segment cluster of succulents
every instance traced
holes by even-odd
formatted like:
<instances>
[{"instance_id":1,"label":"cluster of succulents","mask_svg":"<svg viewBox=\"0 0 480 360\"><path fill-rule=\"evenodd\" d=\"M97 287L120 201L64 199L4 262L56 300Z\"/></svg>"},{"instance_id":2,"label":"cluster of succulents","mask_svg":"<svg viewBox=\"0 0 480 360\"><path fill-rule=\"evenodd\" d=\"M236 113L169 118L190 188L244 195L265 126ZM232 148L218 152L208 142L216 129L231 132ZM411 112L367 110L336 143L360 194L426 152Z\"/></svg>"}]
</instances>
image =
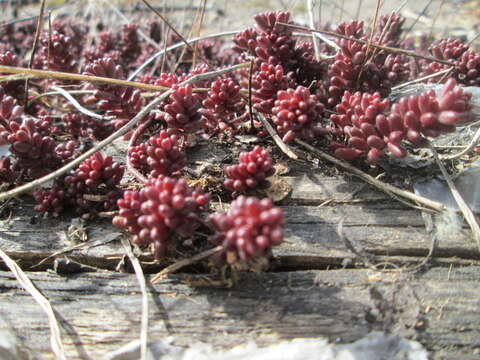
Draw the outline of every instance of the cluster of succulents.
<instances>
[{"instance_id":1,"label":"cluster of succulents","mask_svg":"<svg viewBox=\"0 0 480 360\"><path fill-rule=\"evenodd\" d=\"M199 110L201 106L201 97L197 94L192 92L193 88L192 85L187 85L183 86L173 85L172 88L173 90L163 107L162 119L170 130L178 134L187 135L202 127L202 116Z\"/></svg>"},{"instance_id":2,"label":"cluster of succulents","mask_svg":"<svg viewBox=\"0 0 480 360\"><path fill-rule=\"evenodd\" d=\"M120 182L124 174L124 168L121 164L114 162L111 156L105 156L101 153L97 152L83 162L74 170L67 175L56 180L54 185L49 189L41 189L35 192L34 196L37 202L36 210L42 212L50 212L55 214L59 214L67 207L73 207L76 212L83 213L93 213L104 211L109 211L113 209L112 205L120 198L123 192L119 187ZM90 199L95 197L98 201Z\"/></svg>"},{"instance_id":3,"label":"cluster of succulents","mask_svg":"<svg viewBox=\"0 0 480 360\"><path fill-rule=\"evenodd\" d=\"M341 134L344 138L344 142L332 142L331 146L334 150L336 155L347 160L352 160L365 155L370 163L374 163L385 154L385 148L395 157L404 157L407 153L406 149L402 146L402 142L407 141L416 146L424 145L426 138L435 138L442 134L455 131L456 126L464 125L474 119L470 103L471 94L458 87L454 79L450 78L438 95L433 90L417 95L402 98L391 106L387 99L382 99L379 93L371 94L357 92L353 95L346 91L341 102L336 108L337 114L331 115L331 120L335 123L337 135Z\"/></svg>"},{"instance_id":4,"label":"cluster of succulents","mask_svg":"<svg viewBox=\"0 0 480 360\"><path fill-rule=\"evenodd\" d=\"M401 147L400 143L403 139L404 127L401 122L393 122L392 119L386 118L385 113L390 104L387 99L382 99L379 93L372 94L357 92L353 94L347 91L343 95L342 102L336 106L336 114L332 115L331 119L337 127L340 134L345 137L344 143L333 141L330 146L334 149L335 155L346 160L353 160L365 154L370 163L375 163L384 153L384 149L388 147L395 156L402 157L406 154L405 150Z\"/></svg>"},{"instance_id":5,"label":"cluster of succulents","mask_svg":"<svg viewBox=\"0 0 480 360\"><path fill-rule=\"evenodd\" d=\"M111 123L115 129L122 127L138 113L143 106L143 102L140 91L129 87L125 87L114 85L96 85L97 89L87 102L98 102L98 107L105 112L105 116L112 118ZM85 68L84 74L90 76L95 76L108 77L120 80L123 76L123 71L121 66L116 64L112 57L106 57L94 61L88 64Z\"/></svg>"},{"instance_id":6,"label":"cluster of succulents","mask_svg":"<svg viewBox=\"0 0 480 360\"><path fill-rule=\"evenodd\" d=\"M227 133L234 134L242 115L245 114L245 102L240 93L240 87L231 77L214 81L211 86L206 98L202 102L202 107L199 111L203 114L203 126L209 134L222 133Z\"/></svg>"},{"instance_id":7,"label":"cluster of succulents","mask_svg":"<svg viewBox=\"0 0 480 360\"><path fill-rule=\"evenodd\" d=\"M363 21L354 20L353 21L341 23L335 31L343 37L336 41L340 49L335 56L334 62L330 65L328 73L329 93L328 105L334 107L342 97L344 91L354 92L358 91L367 92L380 92L383 96L387 96L393 86L407 80L409 76L408 58L399 54L389 54L383 50L369 46L369 34L365 31ZM385 16L380 17L380 23L385 25L376 29L372 37L375 45L400 45L400 38L402 34L401 26L404 20L397 15L391 17ZM387 23L391 25L385 30Z\"/></svg>"},{"instance_id":8,"label":"cluster of succulents","mask_svg":"<svg viewBox=\"0 0 480 360\"><path fill-rule=\"evenodd\" d=\"M113 220L113 224L129 231L133 236L132 241L139 245L151 245L155 258L159 259L166 253L173 233L185 236L191 236L201 223L200 213L209 203L209 195L204 193L200 188L191 188L184 178L177 178L161 176L149 179L145 187L138 191L127 190L122 198L118 202L120 210L118 215Z\"/></svg>"},{"instance_id":9,"label":"cluster of succulents","mask_svg":"<svg viewBox=\"0 0 480 360\"><path fill-rule=\"evenodd\" d=\"M174 134L169 134L164 129L157 135L149 138L147 142L131 147L129 155L132 165L137 169L147 174L152 178L156 178L163 175L169 176L174 175L184 168L187 164L186 158L179 140L178 136Z\"/></svg>"},{"instance_id":10,"label":"cluster of succulents","mask_svg":"<svg viewBox=\"0 0 480 360\"><path fill-rule=\"evenodd\" d=\"M283 137L283 141L288 142L292 141L295 137L300 137L307 140L312 140L323 133L323 128L321 122L324 105L318 100L317 96L310 93L309 89L299 85L296 89L279 90L276 97L275 105L272 109L273 116L272 120L275 125L278 132Z\"/></svg>"},{"instance_id":11,"label":"cluster of succulents","mask_svg":"<svg viewBox=\"0 0 480 360\"><path fill-rule=\"evenodd\" d=\"M240 153L238 164L227 166L224 170L227 178L224 183L224 187L232 191L241 192L250 189L260 188L268 186L268 182L266 179L275 173L272 160L268 151L257 145L252 151Z\"/></svg>"},{"instance_id":12,"label":"cluster of succulents","mask_svg":"<svg viewBox=\"0 0 480 360\"><path fill-rule=\"evenodd\" d=\"M274 206L272 200L267 198L260 200L254 197L239 196L236 200L232 202L230 208L226 213L212 215L210 219L217 232L211 239L215 244L222 245L221 260L228 263L232 264L238 261L246 261L251 258L256 257L265 257L270 255L273 246L278 246L283 242L285 221L283 211L278 207Z\"/></svg>"},{"instance_id":13,"label":"cluster of succulents","mask_svg":"<svg viewBox=\"0 0 480 360\"><path fill-rule=\"evenodd\" d=\"M50 188L39 189L34 195L38 211L58 213L70 206L82 214L120 209L113 223L131 233L133 243L151 246L156 260L165 255L177 236L193 236L198 229L210 231L210 241L223 247L220 258L230 264L270 255L273 247L283 240L285 221L282 211L268 199L245 197L269 185L267 178L274 174L273 161L264 144L265 130L256 117L259 112L287 144L299 139L319 144L345 160L365 160L372 165L385 156L404 157L411 146L423 146L428 138L436 137L472 120L470 95L457 84L476 85L480 84L480 56L461 40L451 38L441 39L430 44L426 38L418 48L411 39L403 40L404 17L396 13L380 17L375 30L357 20L341 23L335 28L337 48L321 44L322 59L318 58L310 41L301 40L293 32L291 15L283 10L254 15L255 26L233 36L233 45L219 39L202 41L193 47L167 52L157 64L153 63L136 78L141 83L171 88L171 93L138 123L127 153L130 172L141 174L141 189L132 190L126 182L120 186L124 173L123 166L114 162L111 157L96 153L69 173L57 179ZM94 117L80 112L63 97L45 94L53 80L31 81L26 99L24 81L12 80L0 82L0 143L8 147L10 153L0 158L0 180L5 187L21 184L54 171L131 121L157 93L134 87L101 82L55 81L56 85L73 85L86 91L73 95L81 106L100 115ZM76 23L54 22L51 29L40 33L38 48L33 65L37 68L121 80L126 80L147 59L160 49L180 41L178 36L163 33L161 23L155 20L141 25L133 23L121 26L116 33L97 23L98 36L86 42L87 27ZM227 140L231 144L247 131L258 136L261 145L239 155L238 162L225 167L224 191L219 195L234 199L227 213L203 217L208 210L210 195L198 188L192 188L182 176L188 162L188 147L195 144L194 137L222 144ZM27 51L34 41L35 25L15 24L0 28L0 65L26 67ZM416 77L433 74L451 68L450 73L425 80L446 83L439 94L431 91L401 99L395 103L387 98L393 87ZM251 66L186 84L184 80L242 62L251 62ZM402 51L393 51L387 47L415 50L427 56L414 62Z\"/></svg>"},{"instance_id":14,"label":"cluster of succulents","mask_svg":"<svg viewBox=\"0 0 480 360\"><path fill-rule=\"evenodd\" d=\"M419 76L424 77L431 76L426 81L433 82L445 82L451 77L455 78L459 83L471 86L478 86L480 83L480 54L473 51L469 50L469 45L458 39L452 38L445 38L433 42L428 49L429 54L437 59L450 62L449 64L437 62L431 62L421 61ZM450 69L449 74L447 77L444 72ZM440 71L441 75L433 76Z\"/></svg>"}]
</instances>

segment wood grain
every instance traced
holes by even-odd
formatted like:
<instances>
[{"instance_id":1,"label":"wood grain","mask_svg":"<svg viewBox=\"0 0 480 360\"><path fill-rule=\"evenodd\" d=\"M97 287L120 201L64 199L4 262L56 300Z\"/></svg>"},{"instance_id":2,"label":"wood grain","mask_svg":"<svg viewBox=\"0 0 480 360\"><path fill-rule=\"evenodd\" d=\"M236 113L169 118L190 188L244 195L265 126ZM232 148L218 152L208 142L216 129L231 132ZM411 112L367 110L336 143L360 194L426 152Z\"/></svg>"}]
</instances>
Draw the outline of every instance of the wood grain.
<instances>
[{"instance_id":1,"label":"wood grain","mask_svg":"<svg viewBox=\"0 0 480 360\"><path fill-rule=\"evenodd\" d=\"M207 342L219 347L227 347L251 339L263 344L270 344L281 339L300 337L325 337L334 342L351 342L374 330L391 331L420 341L430 350L435 350L433 359L474 359L480 352L480 305L477 286L480 266L471 266L457 269L435 268L418 277L400 273L384 273L367 270L341 270L254 274L243 274L236 288L191 287L191 281L205 280L203 276L176 275L150 288L150 339L173 336L175 343L186 346L195 341ZM141 296L133 274L99 273L61 277L53 273L28 273L36 285L49 299L62 320L67 351L71 358L97 358L139 337ZM51 358L46 335L48 327L43 314L31 298L23 291L10 273L0 272L1 327L13 327L27 345L41 358Z\"/></svg>"}]
</instances>

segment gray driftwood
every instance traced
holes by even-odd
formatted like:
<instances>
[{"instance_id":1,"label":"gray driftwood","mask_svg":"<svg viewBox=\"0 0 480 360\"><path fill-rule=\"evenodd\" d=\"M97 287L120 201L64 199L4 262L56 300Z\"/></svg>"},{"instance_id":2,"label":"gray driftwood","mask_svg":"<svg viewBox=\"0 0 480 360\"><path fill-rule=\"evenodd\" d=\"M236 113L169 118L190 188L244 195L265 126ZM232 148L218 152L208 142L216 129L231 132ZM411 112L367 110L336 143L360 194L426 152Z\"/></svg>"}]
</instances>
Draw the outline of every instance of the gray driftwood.
<instances>
[{"instance_id":1,"label":"gray driftwood","mask_svg":"<svg viewBox=\"0 0 480 360\"><path fill-rule=\"evenodd\" d=\"M433 351L432 359L477 359L480 355L480 334L478 286L479 265L461 268L433 268L421 276L415 277L399 273L384 273L368 270L343 270L267 273L262 275L244 274L235 288L193 287L192 282L205 281L204 276L175 275L162 283L150 287L150 340L172 336L176 344L186 346L195 341L207 342L220 347L226 347L252 339L261 344L270 344L282 339L298 337L325 337L330 341L342 343L356 340L375 330L393 332L421 342L429 351ZM108 352L138 338L140 319L141 299L135 277L129 274L99 273L63 277L55 274L41 272L28 274L44 295L50 299L61 321L69 358L97 359ZM12 274L4 272L0 274L1 328L14 329L28 347L40 358L51 358L46 319L36 303L19 286Z\"/></svg>"},{"instance_id":2,"label":"gray driftwood","mask_svg":"<svg viewBox=\"0 0 480 360\"><path fill-rule=\"evenodd\" d=\"M299 337L324 337L333 342L352 342L375 330L392 332L420 341L432 354L433 359L475 359L480 357L480 308L478 284L480 269L480 257L466 229L432 228L419 211L408 208L375 189L351 178L325 177L320 170L306 169L304 165L293 164L290 173L282 177L294 187L292 193L280 202L289 223L285 243L274 251L271 271L261 275L243 274L236 288L194 286L201 282L205 285L219 278L208 274L204 265L185 269L197 275L180 274L150 288L150 340L172 336L176 344L186 346L197 340L225 347L249 340L271 345L280 339ZM121 263L125 252L118 240L123 235L106 221L87 222L86 231L89 246L71 250L80 244L74 235L65 236L72 221L65 218L41 218L33 212L30 203L15 202L15 207L4 211L0 226L0 247L18 262L53 305L61 321L69 358L97 359L139 337L141 297L135 275L111 272ZM48 325L40 308L21 288L10 272L0 272L0 330L13 331L38 358L53 358L49 348ZM441 233L429 270L421 275L409 271L385 272L375 271L371 267L405 269L419 265L429 252L432 234ZM169 258L159 264L151 264L149 256L141 256L146 274L156 272L177 258ZM218 151L210 156L219 164L227 153ZM200 235L196 242L205 248L209 246ZM195 155L201 160L208 157L199 150ZM205 164L198 161L196 171L201 171ZM355 248L360 257L350 251L349 246ZM41 266L34 266L49 256ZM339 224L343 223L340 236Z\"/></svg>"}]
</instances>

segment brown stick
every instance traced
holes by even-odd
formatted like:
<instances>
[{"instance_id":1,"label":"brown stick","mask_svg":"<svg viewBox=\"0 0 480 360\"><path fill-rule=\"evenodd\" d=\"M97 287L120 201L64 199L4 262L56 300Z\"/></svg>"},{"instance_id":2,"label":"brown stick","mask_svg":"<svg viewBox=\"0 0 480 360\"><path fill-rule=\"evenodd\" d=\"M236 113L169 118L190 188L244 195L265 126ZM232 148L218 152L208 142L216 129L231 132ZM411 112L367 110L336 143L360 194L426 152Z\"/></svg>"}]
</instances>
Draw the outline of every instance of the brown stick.
<instances>
[{"instance_id":1,"label":"brown stick","mask_svg":"<svg viewBox=\"0 0 480 360\"><path fill-rule=\"evenodd\" d=\"M36 31L31 53L30 60L29 58L28 68L32 68L35 54L41 30L43 24L43 20L45 4L46 0L42 0L39 17L38 18ZM27 110L28 98L29 78L25 78L25 92L24 94L25 98L25 110Z\"/></svg>"},{"instance_id":2,"label":"brown stick","mask_svg":"<svg viewBox=\"0 0 480 360\"><path fill-rule=\"evenodd\" d=\"M203 259L211 256L219 252L224 248L221 245L214 248L207 250L195 255L190 258L181 260L165 268L154 276L151 280L151 283L154 284L160 281L167 276L185 266L193 264Z\"/></svg>"},{"instance_id":3,"label":"brown stick","mask_svg":"<svg viewBox=\"0 0 480 360\"><path fill-rule=\"evenodd\" d=\"M480 252L480 226L475 215L465 201L455 185L442 162L439 158L438 154L434 147L430 145L429 147L432 152L434 158L443 175L452 194L458 206L469 226L472 231L473 237Z\"/></svg>"},{"instance_id":4,"label":"brown stick","mask_svg":"<svg viewBox=\"0 0 480 360\"><path fill-rule=\"evenodd\" d=\"M367 174L344 161L336 158L317 149L299 139L295 139L296 143L312 152L319 157L335 164L339 166L368 183L389 194L390 193L407 199L439 212L443 211L445 209L444 205L440 203L415 194L405 190L400 189L391 185L382 182Z\"/></svg>"},{"instance_id":5,"label":"brown stick","mask_svg":"<svg viewBox=\"0 0 480 360\"><path fill-rule=\"evenodd\" d=\"M275 130L264 116L260 113L256 111L255 112L255 113L262 123L265 128L273 139L277 145L286 155L292 159L296 160L299 158L298 157L290 148L280 137Z\"/></svg>"},{"instance_id":6,"label":"brown stick","mask_svg":"<svg viewBox=\"0 0 480 360\"><path fill-rule=\"evenodd\" d=\"M53 71L41 70L25 68L0 65L0 72L11 74L25 74L31 77L57 79L71 80L86 81L96 83L103 83L116 85L133 87L147 90L164 91L169 90L169 87L159 86L132 81L103 77L82 75L82 74L69 73Z\"/></svg>"}]
</instances>

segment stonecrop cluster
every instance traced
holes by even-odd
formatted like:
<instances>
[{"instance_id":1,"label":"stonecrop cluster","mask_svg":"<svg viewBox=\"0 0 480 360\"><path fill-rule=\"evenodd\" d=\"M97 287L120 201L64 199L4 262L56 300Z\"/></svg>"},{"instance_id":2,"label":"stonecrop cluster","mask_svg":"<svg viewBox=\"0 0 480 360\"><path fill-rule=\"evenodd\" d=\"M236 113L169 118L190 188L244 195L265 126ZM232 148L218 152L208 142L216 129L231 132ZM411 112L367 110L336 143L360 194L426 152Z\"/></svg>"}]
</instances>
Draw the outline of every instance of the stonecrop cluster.
<instances>
[{"instance_id":1,"label":"stonecrop cluster","mask_svg":"<svg viewBox=\"0 0 480 360\"><path fill-rule=\"evenodd\" d=\"M211 240L216 244L222 245L224 249L221 254L221 259L229 263L234 263L240 260L245 261L252 257L257 257L269 255L273 246L280 245L283 240L285 221L283 211L279 208L274 206L271 199L266 198L261 200L255 197L246 197L242 195L232 202L230 208L226 213L212 215L210 218L212 223L217 231L217 234Z\"/></svg>"},{"instance_id":2,"label":"stonecrop cluster","mask_svg":"<svg viewBox=\"0 0 480 360\"><path fill-rule=\"evenodd\" d=\"M155 258L159 259L166 253L172 234L177 233L183 236L191 236L201 223L200 218L200 213L208 204L211 197L199 188L191 188L185 179L160 176L155 178L151 178L140 191L127 190L122 198L118 202L120 210L118 215L113 220L113 224L129 231L133 236L132 241L139 245L151 245Z\"/></svg>"},{"instance_id":3,"label":"stonecrop cluster","mask_svg":"<svg viewBox=\"0 0 480 360\"><path fill-rule=\"evenodd\" d=\"M251 152L242 152L239 157L239 162L240 163L228 166L224 170L227 178L223 184L228 190L240 192L250 189L266 187L268 186L268 182L265 178L272 176L275 172L269 152L257 145Z\"/></svg>"},{"instance_id":4,"label":"stonecrop cluster","mask_svg":"<svg viewBox=\"0 0 480 360\"><path fill-rule=\"evenodd\" d=\"M200 40L194 47L182 48L183 42L178 36L163 32L164 26L156 19L111 28L102 22L89 24L61 19L53 22L51 27L40 32L32 67L36 69L83 75L93 80L30 79L27 94L24 79L3 78L0 84L0 144L5 150L0 158L0 178L2 190L26 183L57 170L131 122L153 98L160 101L124 135L129 142L124 165L105 153L97 152L70 171L34 193L37 211L61 214L69 208L81 214L97 215L115 211L113 223L131 233L134 244L150 246L156 259L164 257L180 238L206 232L213 244L222 245L221 258L229 264L271 255L272 247L281 244L284 234L285 220L282 210L269 200L253 197L270 184L268 178L274 174L274 154L259 116L266 119L284 142L294 146L296 139L314 143L346 161L365 161L373 165L382 158L406 156L409 148L425 146L428 140L455 130L473 119L470 93L461 86L480 85L480 57L464 39L450 38L419 42L403 31L405 18L397 13L380 16L374 29L357 19L321 28L338 34L331 43L320 42L316 53L311 39L297 36L293 31L294 20L287 11L269 11L253 16L254 25L227 39ZM193 173L190 153L207 141L222 146L230 152L225 158L223 190L214 195L189 185ZM36 29L32 22L20 22L0 26L0 66L27 67ZM426 76L425 82L441 83L440 88L393 101L389 97L393 87ZM210 199L217 195L224 201L233 200L227 213L208 216ZM240 135L257 135L255 148L239 144ZM75 100L75 104L60 93L52 92L52 85L65 88ZM92 26L98 30L96 37L89 37ZM161 102L158 97L166 90L170 91ZM412 52L422 54L421 59L409 56ZM235 64L235 70L220 71ZM135 178L124 177L125 169ZM133 80L128 85L117 80ZM170 51L159 51L176 44Z\"/></svg>"}]
</instances>

